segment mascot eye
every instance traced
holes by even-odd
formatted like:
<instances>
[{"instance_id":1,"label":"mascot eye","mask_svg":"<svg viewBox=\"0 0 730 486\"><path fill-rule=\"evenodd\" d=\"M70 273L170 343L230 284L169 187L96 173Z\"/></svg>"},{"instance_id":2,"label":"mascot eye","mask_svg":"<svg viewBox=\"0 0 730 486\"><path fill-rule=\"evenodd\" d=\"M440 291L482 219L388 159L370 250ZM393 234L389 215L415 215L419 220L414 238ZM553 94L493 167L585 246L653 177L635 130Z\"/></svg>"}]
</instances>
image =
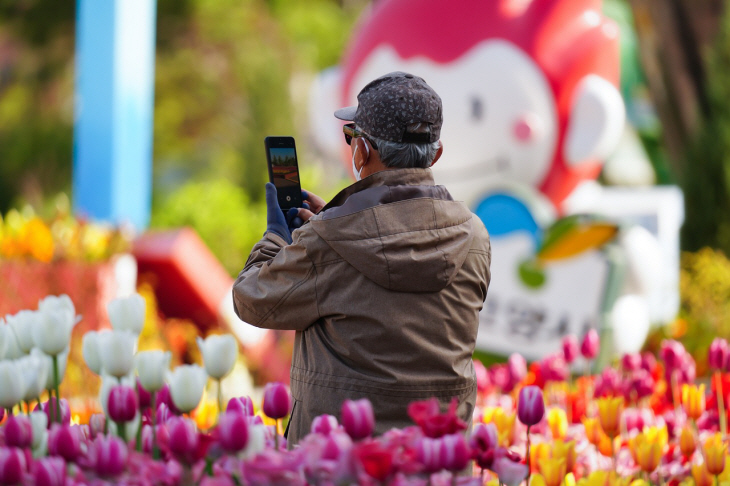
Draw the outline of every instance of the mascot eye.
<instances>
[{"instance_id":1,"label":"mascot eye","mask_svg":"<svg viewBox=\"0 0 730 486\"><path fill-rule=\"evenodd\" d=\"M473 95L470 99L471 112L471 116L473 120L478 121L482 119L485 114L485 109L484 104L479 96Z\"/></svg>"}]
</instances>

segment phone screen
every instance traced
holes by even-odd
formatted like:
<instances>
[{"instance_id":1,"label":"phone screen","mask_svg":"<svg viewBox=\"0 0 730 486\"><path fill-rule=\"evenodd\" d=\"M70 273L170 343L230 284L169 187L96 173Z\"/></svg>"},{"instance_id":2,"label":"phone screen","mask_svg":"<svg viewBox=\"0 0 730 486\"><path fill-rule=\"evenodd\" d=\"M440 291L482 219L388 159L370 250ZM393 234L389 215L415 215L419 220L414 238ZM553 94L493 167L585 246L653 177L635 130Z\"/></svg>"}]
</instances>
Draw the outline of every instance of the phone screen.
<instances>
[{"instance_id":1,"label":"phone screen","mask_svg":"<svg viewBox=\"0 0 730 486\"><path fill-rule=\"evenodd\" d=\"M301 207L302 203L301 196L301 189L297 158L295 145L293 137L267 137L265 141L269 171L270 180L277 188L278 199L280 207L285 211L293 207Z\"/></svg>"}]
</instances>

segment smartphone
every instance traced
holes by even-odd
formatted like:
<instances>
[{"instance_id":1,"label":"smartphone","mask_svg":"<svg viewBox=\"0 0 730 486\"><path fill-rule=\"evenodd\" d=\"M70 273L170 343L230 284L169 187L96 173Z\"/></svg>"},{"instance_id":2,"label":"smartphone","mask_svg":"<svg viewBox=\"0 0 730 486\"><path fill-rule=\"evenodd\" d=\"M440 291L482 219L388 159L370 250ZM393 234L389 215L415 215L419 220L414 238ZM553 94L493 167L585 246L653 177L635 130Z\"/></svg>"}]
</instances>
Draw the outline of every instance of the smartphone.
<instances>
[{"instance_id":1,"label":"smartphone","mask_svg":"<svg viewBox=\"0 0 730 486\"><path fill-rule=\"evenodd\" d=\"M277 190L279 205L284 212L293 207L301 207L302 203L300 179L294 138L285 136L267 136L265 140L265 145L270 182L274 184Z\"/></svg>"}]
</instances>

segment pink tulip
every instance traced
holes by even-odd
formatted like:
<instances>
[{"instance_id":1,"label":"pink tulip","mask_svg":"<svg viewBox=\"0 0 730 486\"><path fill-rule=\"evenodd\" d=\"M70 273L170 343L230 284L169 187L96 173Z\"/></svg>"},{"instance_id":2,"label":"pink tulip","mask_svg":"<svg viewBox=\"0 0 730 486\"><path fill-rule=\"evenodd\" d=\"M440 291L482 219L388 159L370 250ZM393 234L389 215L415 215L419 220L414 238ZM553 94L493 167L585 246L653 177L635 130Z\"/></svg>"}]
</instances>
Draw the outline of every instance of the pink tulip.
<instances>
[{"instance_id":1,"label":"pink tulip","mask_svg":"<svg viewBox=\"0 0 730 486\"><path fill-rule=\"evenodd\" d=\"M629 372L637 370L641 367L642 362L642 358L640 354L636 353L627 353L622 356L621 363L622 368L625 372Z\"/></svg>"},{"instance_id":2,"label":"pink tulip","mask_svg":"<svg viewBox=\"0 0 730 486\"><path fill-rule=\"evenodd\" d=\"M507 364L497 364L489 367L489 374L491 383L501 392L508 392L511 388L511 375Z\"/></svg>"},{"instance_id":3,"label":"pink tulip","mask_svg":"<svg viewBox=\"0 0 730 486\"><path fill-rule=\"evenodd\" d=\"M529 471L527 465L515 460L507 455L497 454L492 467L492 470L497 474L499 481L507 486L518 486L526 477Z\"/></svg>"},{"instance_id":4,"label":"pink tulip","mask_svg":"<svg viewBox=\"0 0 730 486\"><path fill-rule=\"evenodd\" d=\"M93 415L89 418L89 422L91 437L93 439L100 435L104 434L105 424L106 426L106 417L102 413L98 413Z\"/></svg>"},{"instance_id":5,"label":"pink tulip","mask_svg":"<svg viewBox=\"0 0 730 486\"><path fill-rule=\"evenodd\" d=\"M245 448L247 444L249 434L248 417L240 413L232 412L225 412L219 416L218 426L217 431L220 444L225 449L232 452L237 452Z\"/></svg>"},{"instance_id":6,"label":"pink tulip","mask_svg":"<svg viewBox=\"0 0 730 486\"><path fill-rule=\"evenodd\" d=\"M455 397L451 402L446 413L440 413L440 402L434 397L428 400L412 402L409 404L407 412L409 416L421 429L424 435L431 438L435 438L461 431L467 428L466 424L459 417L456 412L458 407L458 402Z\"/></svg>"},{"instance_id":7,"label":"pink tulip","mask_svg":"<svg viewBox=\"0 0 730 486\"><path fill-rule=\"evenodd\" d=\"M254 407L253 402L251 398L247 396L243 396L241 397L235 397L230 399L228 403L226 408L226 412L234 412L241 413L247 416L254 416Z\"/></svg>"},{"instance_id":8,"label":"pink tulip","mask_svg":"<svg viewBox=\"0 0 730 486\"><path fill-rule=\"evenodd\" d=\"M566 335L562 341L562 348L565 361L570 365L576 359L580 351L577 337L573 335Z\"/></svg>"},{"instance_id":9,"label":"pink tulip","mask_svg":"<svg viewBox=\"0 0 730 486\"><path fill-rule=\"evenodd\" d=\"M512 384L512 388L519 383L526 377L527 373L527 365L526 361L522 355L518 353L512 353L509 357L507 362L507 366Z\"/></svg>"},{"instance_id":10,"label":"pink tulip","mask_svg":"<svg viewBox=\"0 0 730 486\"><path fill-rule=\"evenodd\" d=\"M715 371L720 370L725 368L725 363L728 357L728 343L724 338L716 337L711 344L708 351L708 362L711 369Z\"/></svg>"},{"instance_id":11,"label":"pink tulip","mask_svg":"<svg viewBox=\"0 0 730 486\"><path fill-rule=\"evenodd\" d=\"M665 363L668 372L671 373L671 371L679 368L683 365L685 357L686 351L683 345L679 341L665 339L661 344L660 353L661 358Z\"/></svg>"},{"instance_id":12,"label":"pink tulip","mask_svg":"<svg viewBox=\"0 0 730 486\"><path fill-rule=\"evenodd\" d=\"M442 440L441 455L441 463L443 468L452 471L459 471L465 468L471 458L471 451L464 437L461 433L456 433L443 436L438 440Z\"/></svg>"},{"instance_id":13,"label":"pink tulip","mask_svg":"<svg viewBox=\"0 0 730 486\"><path fill-rule=\"evenodd\" d=\"M359 440L369 436L373 433L375 422L374 413L370 401L365 399L355 401L349 400L345 400L342 406L341 413L342 424L345 430L353 440Z\"/></svg>"},{"instance_id":14,"label":"pink tulip","mask_svg":"<svg viewBox=\"0 0 730 486\"><path fill-rule=\"evenodd\" d=\"M523 387L520 391L518 400L517 413L520 422L528 426L535 425L541 421L545 413L545 405L542 390L536 386L532 385Z\"/></svg>"},{"instance_id":15,"label":"pink tulip","mask_svg":"<svg viewBox=\"0 0 730 486\"><path fill-rule=\"evenodd\" d=\"M48 447L49 455L62 457L67 461L74 462L81 452L81 444L79 431L77 426L53 424L51 427L48 442Z\"/></svg>"},{"instance_id":16,"label":"pink tulip","mask_svg":"<svg viewBox=\"0 0 730 486\"><path fill-rule=\"evenodd\" d=\"M595 329L589 329L587 333L584 336L582 341L580 350L583 357L589 360L594 359L597 355L599 350L600 344L600 339L598 334Z\"/></svg>"},{"instance_id":17,"label":"pink tulip","mask_svg":"<svg viewBox=\"0 0 730 486\"><path fill-rule=\"evenodd\" d=\"M313 421L310 429L312 433L318 433L327 436L329 436L332 431L337 429L338 425L337 418L331 415L326 414L315 417Z\"/></svg>"},{"instance_id":18,"label":"pink tulip","mask_svg":"<svg viewBox=\"0 0 730 486\"><path fill-rule=\"evenodd\" d=\"M544 358L540 363L540 372L544 381L546 382L553 381L565 381L569 375L569 368L561 352L556 352Z\"/></svg>"},{"instance_id":19,"label":"pink tulip","mask_svg":"<svg viewBox=\"0 0 730 486\"><path fill-rule=\"evenodd\" d=\"M621 378L617 370L611 367L607 367L601 374L596 377L594 387L594 396L599 397L614 396L619 395L622 391L622 387Z\"/></svg>"},{"instance_id":20,"label":"pink tulip","mask_svg":"<svg viewBox=\"0 0 730 486\"><path fill-rule=\"evenodd\" d=\"M642 369L646 370L649 374L653 375L657 366L657 362L655 356L650 352L645 352L641 354L641 365Z\"/></svg>"},{"instance_id":21,"label":"pink tulip","mask_svg":"<svg viewBox=\"0 0 730 486\"><path fill-rule=\"evenodd\" d=\"M443 445L439 438L434 438L424 437L418 441L416 448L416 455L417 459L424 467L425 472L432 473L439 471L443 469L442 460L441 449Z\"/></svg>"},{"instance_id":22,"label":"pink tulip","mask_svg":"<svg viewBox=\"0 0 730 486\"><path fill-rule=\"evenodd\" d=\"M56 398L52 397L49 401L43 402L42 404L38 404L34 407L34 411L42 410L48 416L48 428L54 423L59 423L58 414L58 408L56 405ZM67 400L63 398L60 401L60 408L61 418L60 423L68 425L71 421L71 411ZM51 409L48 404L53 404L52 408L54 412L51 416Z\"/></svg>"},{"instance_id":23,"label":"pink tulip","mask_svg":"<svg viewBox=\"0 0 730 486\"><path fill-rule=\"evenodd\" d=\"M0 484L8 485L20 483L27 468L27 464L26 455L23 450L15 447L0 447Z\"/></svg>"},{"instance_id":24,"label":"pink tulip","mask_svg":"<svg viewBox=\"0 0 730 486\"><path fill-rule=\"evenodd\" d=\"M232 479L226 476L204 476L204 477L199 484L199 486L234 486L235 484Z\"/></svg>"},{"instance_id":25,"label":"pink tulip","mask_svg":"<svg viewBox=\"0 0 730 486\"><path fill-rule=\"evenodd\" d=\"M128 457L128 447L120 437L111 436L100 436L95 439L91 446L89 454L92 462L94 471L100 476L109 477L118 475L126 469Z\"/></svg>"},{"instance_id":26,"label":"pink tulip","mask_svg":"<svg viewBox=\"0 0 730 486\"><path fill-rule=\"evenodd\" d=\"M477 388L479 392L485 392L491 384L489 373L487 369L481 361L477 360L473 360L477 384Z\"/></svg>"},{"instance_id":27,"label":"pink tulip","mask_svg":"<svg viewBox=\"0 0 730 486\"><path fill-rule=\"evenodd\" d=\"M169 420L170 418L174 416L173 412L170 409L165 403L161 403L157 406L156 417L155 415L156 424L163 424Z\"/></svg>"},{"instance_id":28,"label":"pink tulip","mask_svg":"<svg viewBox=\"0 0 730 486\"><path fill-rule=\"evenodd\" d=\"M172 417L166 423L166 428L169 435L168 444L170 451L174 454L181 457L187 457L193 454L197 449L199 438L196 424L192 420L181 417Z\"/></svg>"},{"instance_id":29,"label":"pink tulip","mask_svg":"<svg viewBox=\"0 0 730 486\"><path fill-rule=\"evenodd\" d=\"M34 486L64 486L66 481L66 463L61 457L47 457L35 461L32 466L33 482Z\"/></svg>"},{"instance_id":30,"label":"pink tulip","mask_svg":"<svg viewBox=\"0 0 730 486\"><path fill-rule=\"evenodd\" d=\"M472 457L480 468L485 469L489 469L493 463L495 450L498 445L498 432L494 423L485 424L483 423L478 423L473 427L469 442L472 453Z\"/></svg>"},{"instance_id":31,"label":"pink tulip","mask_svg":"<svg viewBox=\"0 0 730 486\"><path fill-rule=\"evenodd\" d=\"M269 417L273 419L278 419L286 417L288 415L291 408L291 398L287 388L284 384L277 382L266 384L264 391L263 408L264 413Z\"/></svg>"},{"instance_id":32,"label":"pink tulip","mask_svg":"<svg viewBox=\"0 0 730 486\"><path fill-rule=\"evenodd\" d=\"M159 410L159 404L165 404L172 414L177 415L181 413L174 404L171 397L169 386L168 384L165 384L161 390L157 392L156 397L156 402Z\"/></svg>"},{"instance_id":33,"label":"pink tulip","mask_svg":"<svg viewBox=\"0 0 730 486\"><path fill-rule=\"evenodd\" d=\"M5 423L4 428L5 446L17 447L23 449L31 446L32 440L32 425L30 419L22 415L11 415Z\"/></svg>"},{"instance_id":34,"label":"pink tulip","mask_svg":"<svg viewBox=\"0 0 730 486\"><path fill-rule=\"evenodd\" d=\"M128 386L122 385L117 385L111 388L108 399L108 412L110 419L116 422L129 422L135 418L138 408L138 400L137 395L134 389Z\"/></svg>"},{"instance_id":35,"label":"pink tulip","mask_svg":"<svg viewBox=\"0 0 730 486\"><path fill-rule=\"evenodd\" d=\"M139 377L136 377L136 389L138 401L138 405L140 410L144 410L148 409L151 405L151 393L145 389L141 384Z\"/></svg>"}]
</instances>

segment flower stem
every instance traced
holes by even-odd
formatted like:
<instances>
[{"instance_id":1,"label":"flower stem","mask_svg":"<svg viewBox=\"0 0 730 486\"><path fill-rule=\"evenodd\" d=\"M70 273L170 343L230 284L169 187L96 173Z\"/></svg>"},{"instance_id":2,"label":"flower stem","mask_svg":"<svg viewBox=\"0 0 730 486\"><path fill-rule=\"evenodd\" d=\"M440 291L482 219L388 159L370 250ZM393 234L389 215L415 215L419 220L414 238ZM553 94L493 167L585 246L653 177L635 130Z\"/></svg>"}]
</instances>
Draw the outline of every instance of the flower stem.
<instances>
[{"instance_id":1,"label":"flower stem","mask_svg":"<svg viewBox=\"0 0 730 486\"><path fill-rule=\"evenodd\" d=\"M156 422L156 392L151 392L151 402L152 412L151 416L152 434L153 434L152 441L152 449L153 459L158 460L160 455L160 452L157 445Z\"/></svg>"},{"instance_id":2,"label":"flower stem","mask_svg":"<svg viewBox=\"0 0 730 486\"><path fill-rule=\"evenodd\" d=\"M528 469L526 480L526 484L529 485L531 473L530 447L531 446L530 435L530 425L528 425L527 428L526 456L525 456Z\"/></svg>"},{"instance_id":3,"label":"flower stem","mask_svg":"<svg viewBox=\"0 0 730 486\"><path fill-rule=\"evenodd\" d=\"M53 361L53 367L54 389L56 398L55 403L53 407L57 413L56 414L56 419L60 424L62 421L62 414L60 402L60 392L58 356L54 355L52 359Z\"/></svg>"},{"instance_id":4,"label":"flower stem","mask_svg":"<svg viewBox=\"0 0 730 486\"><path fill-rule=\"evenodd\" d=\"M727 420L724 403L724 395L723 390L721 373L718 371L715 372L716 388L719 418L720 422L720 426L723 440L725 440L727 433Z\"/></svg>"},{"instance_id":5,"label":"flower stem","mask_svg":"<svg viewBox=\"0 0 730 486\"><path fill-rule=\"evenodd\" d=\"M279 432L278 434L279 428L279 419L276 419L275 422L275 450L278 451L279 451Z\"/></svg>"},{"instance_id":6,"label":"flower stem","mask_svg":"<svg viewBox=\"0 0 730 486\"><path fill-rule=\"evenodd\" d=\"M221 384L222 380L221 378L217 379L217 393L218 405L219 413L223 412L223 405L222 388Z\"/></svg>"},{"instance_id":7,"label":"flower stem","mask_svg":"<svg viewBox=\"0 0 730 486\"><path fill-rule=\"evenodd\" d=\"M126 444L128 443L127 442L125 422L119 421L116 422L117 428L117 432L119 436L124 442Z\"/></svg>"}]
</instances>

